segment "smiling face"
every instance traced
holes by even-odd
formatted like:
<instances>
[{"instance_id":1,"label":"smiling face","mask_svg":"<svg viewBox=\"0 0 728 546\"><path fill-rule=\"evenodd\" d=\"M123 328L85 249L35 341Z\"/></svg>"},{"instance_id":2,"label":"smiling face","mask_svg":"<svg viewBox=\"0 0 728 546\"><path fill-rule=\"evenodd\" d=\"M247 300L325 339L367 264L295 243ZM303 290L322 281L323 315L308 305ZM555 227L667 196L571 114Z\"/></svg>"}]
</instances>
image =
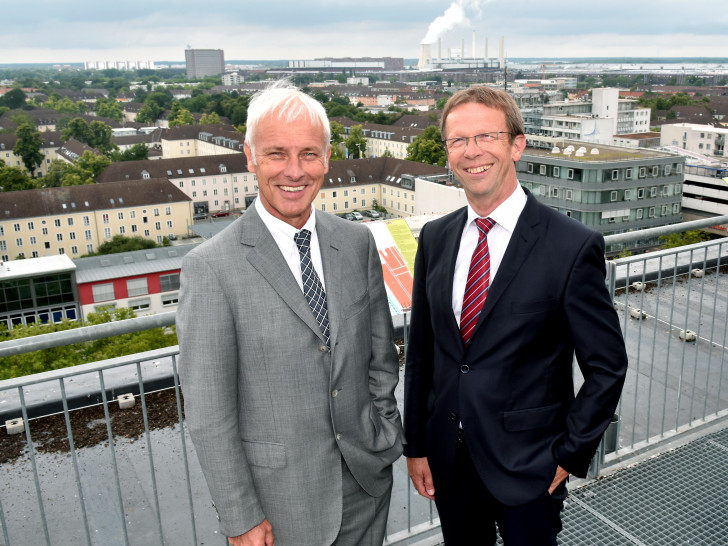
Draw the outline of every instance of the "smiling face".
<instances>
[{"instance_id":1,"label":"smiling face","mask_svg":"<svg viewBox=\"0 0 728 546\"><path fill-rule=\"evenodd\" d=\"M304 225L310 216L311 204L322 185L324 176L328 169L328 161L330 153L326 146L323 128L310 122L305 116L287 123L273 115L268 115L259 122L254 138L255 162L249 146L245 144L245 152L248 159L248 169L257 174L259 190L258 198L267 211L277 218L299 229Z\"/></svg>"},{"instance_id":2,"label":"smiling face","mask_svg":"<svg viewBox=\"0 0 728 546\"><path fill-rule=\"evenodd\" d=\"M515 162L519 160L526 144L524 135L517 135L512 142L509 134L500 134L498 141L484 145L476 145L474 138L469 138L466 147L455 152L448 152L449 166L463 186L468 202L481 217L487 216L513 193L518 183L515 166ZM445 138L471 137L488 132L508 131L505 114L499 109L488 107L476 102L468 102L456 106L447 114Z\"/></svg>"}]
</instances>

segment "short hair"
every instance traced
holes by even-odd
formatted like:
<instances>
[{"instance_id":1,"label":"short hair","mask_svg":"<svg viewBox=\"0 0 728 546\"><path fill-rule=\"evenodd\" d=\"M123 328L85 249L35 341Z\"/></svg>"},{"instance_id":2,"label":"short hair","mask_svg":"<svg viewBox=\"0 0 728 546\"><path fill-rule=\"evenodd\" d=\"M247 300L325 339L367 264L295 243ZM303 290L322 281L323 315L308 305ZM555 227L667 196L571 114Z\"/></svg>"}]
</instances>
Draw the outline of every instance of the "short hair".
<instances>
[{"instance_id":1,"label":"short hair","mask_svg":"<svg viewBox=\"0 0 728 546\"><path fill-rule=\"evenodd\" d=\"M255 93L249 103L246 126L245 142L249 147L253 156L252 161L256 163L254 151L255 134L260 121L269 115L275 115L278 119L288 123L304 118L309 120L313 126L322 126L324 137L325 155L330 147L331 132L328 118L325 110L319 102L301 91L286 79L282 79L274 82L264 89Z\"/></svg>"},{"instance_id":2,"label":"short hair","mask_svg":"<svg viewBox=\"0 0 728 546\"><path fill-rule=\"evenodd\" d=\"M476 85L455 93L447 102L444 108L441 121L441 132L443 139L447 138L446 131L446 125L447 117L455 107L468 103L476 103L499 110L505 114L507 130L510 134L510 141L513 142L516 136L524 134L524 123L520 110L512 96L504 90L494 88L483 85Z\"/></svg>"}]
</instances>

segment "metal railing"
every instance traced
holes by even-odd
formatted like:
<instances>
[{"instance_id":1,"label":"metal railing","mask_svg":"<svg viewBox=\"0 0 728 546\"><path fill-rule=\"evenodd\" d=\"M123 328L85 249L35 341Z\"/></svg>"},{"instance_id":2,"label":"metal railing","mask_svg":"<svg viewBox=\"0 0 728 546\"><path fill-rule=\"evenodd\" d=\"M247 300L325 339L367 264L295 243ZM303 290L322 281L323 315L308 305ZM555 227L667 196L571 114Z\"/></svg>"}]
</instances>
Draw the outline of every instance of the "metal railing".
<instances>
[{"instance_id":1,"label":"metal railing","mask_svg":"<svg viewBox=\"0 0 728 546\"><path fill-rule=\"evenodd\" d=\"M176 365L178 348L173 347L0 382L0 414L11 420L7 427L19 427L25 439L25 453L13 462L3 464L0 486L0 518L5 544L81 543L102 544L227 543L219 534L209 496L184 424ZM728 373L726 368L728 269L728 239L607 261L607 279L622 326L631 366L613 429L614 451L602 447L593 472L597 476L603 467L728 414ZM0 343L0 357L174 324L174 312ZM414 495L405 471L396 469L388 544L403 544L419 534L430 532L440 526L431 502ZM106 428L105 446L75 448L74 436L80 431L72 426L73 409L92 405L104 409L100 424ZM130 393L141 406L142 434L137 442L113 434L118 396ZM161 431L150 428L147 406L151 390L167 386L174 394L177 417L175 426ZM52 411L63 417L68 454L61 456L39 452L35 446L43 431L39 417ZM728 216L607 237L607 244L692 229L728 221ZM395 317L396 328L407 344L407 316ZM0 445L12 438L1 431Z\"/></svg>"}]
</instances>

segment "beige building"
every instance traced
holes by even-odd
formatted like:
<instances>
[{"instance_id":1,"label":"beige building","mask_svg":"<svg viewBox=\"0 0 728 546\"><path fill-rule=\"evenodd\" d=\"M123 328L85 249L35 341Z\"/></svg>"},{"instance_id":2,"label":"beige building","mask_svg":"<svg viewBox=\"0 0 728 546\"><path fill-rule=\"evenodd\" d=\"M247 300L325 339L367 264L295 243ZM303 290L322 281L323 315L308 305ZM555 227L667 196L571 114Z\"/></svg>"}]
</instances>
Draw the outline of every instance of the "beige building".
<instances>
[{"instance_id":1,"label":"beige building","mask_svg":"<svg viewBox=\"0 0 728 546\"><path fill-rule=\"evenodd\" d=\"M192 156L183 158L118 162L113 163L98 176L97 182L102 183L129 180L143 180L157 178L169 179L173 184L193 201L195 214L205 214L222 210L244 210L258 193L257 178L255 174L248 172L246 156L241 153L227 153L223 155Z\"/></svg>"},{"instance_id":2,"label":"beige building","mask_svg":"<svg viewBox=\"0 0 728 546\"><path fill-rule=\"evenodd\" d=\"M192 204L190 199L166 178L153 179L0 193L0 259L4 261L22 256L27 258L66 254L73 258L96 251L99 245L117 235L138 236L160 243L171 234L180 236L187 233L187 227L192 221Z\"/></svg>"},{"instance_id":3,"label":"beige building","mask_svg":"<svg viewBox=\"0 0 728 546\"><path fill-rule=\"evenodd\" d=\"M233 131L222 125L192 125L177 127L165 130L161 138L162 156L165 159L236 153L243 153L244 135Z\"/></svg>"},{"instance_id":4,"label":"beige building","mask_svg":"<svg viewBox=\"0 0 728 546\"><path fill-rule=\"evenodd\" d=\"M44 155L44 159L35 172L35 177L45 176L52 161L59 158L57 151L62 145L60 131L47 131L40 134L43 139L43 144L40 151ZM17 142L17 137L13 134L0 134L0 160L4 161L7 166L11 166L20 167L26 171L22 158L14 153L13 150Z\"/></svg>"},{"instance_id":5,"label":"beige building","mask_svg":"<svg viewBox=\"0 0 728 546\"><path fill-rule=\"evenodd\" d=\"M352 127L361 125L367 142L365 154L366 157L381 157L388 151L394 158L401 159L406 159L407 155L407 148L414 140L418 136L424 131L425 127L416 127L410 126L406 127L391 125L387 125L364 122L357 122L345 117L339 117L332 120L341 124L345 127L347 136L350 132Z\"/></svg>"},{"instance_id":6,"label":"beige building","mask_svg":"<svg viewBox=\"0 0 728 546\"><path fill-rule=\"evenodd\" d=\"M314 206L320 210L337 214L355 211L371 210L376 205L386 208L388 213L401 217L408 217L415 214L415 178L425 176L446 175L447 169L422 163L392 158L381 157L330 162L330 167L318 196L314 201Z\"/></svg>"},{"instance_id":7,"label":"beige building","mask_svg":"<svg viewBox=\"0 0 728 546\"><path fill-rule=\"evenodd\" d=\"M661 146L673 146L691 152L705 156L717 162L728 162L728 149L725 144L728 136L728 128L717 127L690 123L677 123L675 124L665 124L661 125L660 142Z\"/></svg>"}]
</instances>

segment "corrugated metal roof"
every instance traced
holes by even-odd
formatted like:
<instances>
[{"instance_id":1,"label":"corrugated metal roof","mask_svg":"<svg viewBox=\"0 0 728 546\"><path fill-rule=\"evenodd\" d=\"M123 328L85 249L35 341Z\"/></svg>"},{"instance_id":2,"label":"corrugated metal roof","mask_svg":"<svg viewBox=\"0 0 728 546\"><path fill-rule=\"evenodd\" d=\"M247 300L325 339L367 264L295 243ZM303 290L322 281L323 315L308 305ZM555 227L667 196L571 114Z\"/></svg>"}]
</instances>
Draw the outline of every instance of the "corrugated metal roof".
<instances>
[{"instance_id":1,"label":"corrugated metal roof","mask_svg":"<svg viewBox=\"0 0 728 546\"><path fill-rule=\"evenodd\" d=\"M82 284L112 279L139 276L153 273L180 269L183 257L198 244L183 244L175 246L142 250L108 255L80 258L73 261L76 266L76 277L78 284Z\"/></svg>"}]
</instances>

